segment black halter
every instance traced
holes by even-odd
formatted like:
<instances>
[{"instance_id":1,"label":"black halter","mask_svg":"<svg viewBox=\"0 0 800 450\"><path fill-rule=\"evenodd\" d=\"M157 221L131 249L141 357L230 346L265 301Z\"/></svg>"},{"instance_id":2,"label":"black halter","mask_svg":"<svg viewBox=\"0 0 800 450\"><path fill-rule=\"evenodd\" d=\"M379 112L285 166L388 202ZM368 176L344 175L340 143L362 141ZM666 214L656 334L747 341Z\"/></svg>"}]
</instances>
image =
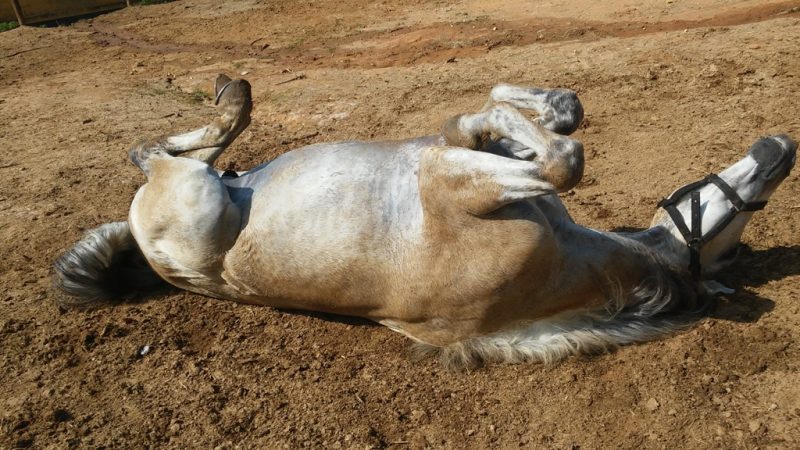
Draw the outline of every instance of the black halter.
<instances>
[{"instance_id":1,"label":"black halter","mask_svg":"<svg viewBox=\"0 0 800 450\"><path fill-rule=\"evenodd\" d=\"M680 188L671 195L658 203L658 207L663 208L670 216L685 240L690 250L689 272L696 281L700 279L701 272L700 257L701 248L719 234L740 212L755 211L763 209L767 203L766 201L754 202L744 202L732 187L715 174L711 174L703 179ZM713 184L723 192L732 206L722 221L707 233L702 236L702 228L700 204L700 193L697 189L708 184ZM680 199L688 193L691 193L691 230L688 226L676 206Z\"/></svg>"}]
</instances>

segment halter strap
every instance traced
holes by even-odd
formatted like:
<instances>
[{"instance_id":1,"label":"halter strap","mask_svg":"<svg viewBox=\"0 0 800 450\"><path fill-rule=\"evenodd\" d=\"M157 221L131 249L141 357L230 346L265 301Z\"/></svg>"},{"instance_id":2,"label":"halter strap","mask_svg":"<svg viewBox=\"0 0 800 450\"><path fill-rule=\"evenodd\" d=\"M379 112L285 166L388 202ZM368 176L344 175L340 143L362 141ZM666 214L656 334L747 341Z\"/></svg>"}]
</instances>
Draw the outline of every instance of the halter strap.
<instances>
[{"instance_id":1,"label":"halter strap","mask_svg":"<svg viewBox=\"0 0 800 450\"><path fill-rule=\"evenodd\" d=\"M701 180L689 184L678 189L671 195L658 203L658 207L663 208L669 215L682 235L690 251L689 270L694 280L699 280L701 275L700 252L703 246L723 231L740 212L751 212L763 209L767 203L766 201L752 202L744 202L734 189L729 186L722 178L715 174L710 174ZM699 188L708 184L714 184L725 196L732 206L723 219L704 235L702 233L702 220L700 195ZM691 230L687 225L683 217L677 209L677 204L687 193L691 193Z\"/></svg>"}]
</instances>

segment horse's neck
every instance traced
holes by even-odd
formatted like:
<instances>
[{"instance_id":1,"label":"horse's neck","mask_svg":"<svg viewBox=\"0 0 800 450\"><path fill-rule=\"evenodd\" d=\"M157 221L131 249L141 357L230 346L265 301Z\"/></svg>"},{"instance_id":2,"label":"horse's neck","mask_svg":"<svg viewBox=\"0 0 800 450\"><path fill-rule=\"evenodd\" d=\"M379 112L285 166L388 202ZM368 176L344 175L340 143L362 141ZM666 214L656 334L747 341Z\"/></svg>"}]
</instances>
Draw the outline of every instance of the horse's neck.
<instances>
[{"instance_id":1,"label":"horse's neck","mask_svg":"<svg viewBox=\"0 0 800 450\"><path fill-rule=\"evenodd\" d=\"M657 258L659 262L669 270L676 271L682 271L686 270L689 261L688 248L682 241L678 239L675 233L660 225L656 225L648 229L637 232L605 233L615 238L627 241L633 241Z\"/></svg>"},{"instance_id":2,"label":"horse's neck","mask_svg":"<svg viewBox=\"0 0 800 450\"><path fill-rule=\"evenodd\" d=\"M664 233L658 230L648 230L637 233L623 233L603 232L580 226L569 220L557 224L554 230L558 236L564 263L560 282L556 288L559 296L564 295L564 303L572 303L579 302L588 308L606 307L610 300L617 301L621 299L609 297L620 296L625 297L639 289L651 279L668 280L676 259L672 241L661 239Z\"/></svg>"}]
</instances>

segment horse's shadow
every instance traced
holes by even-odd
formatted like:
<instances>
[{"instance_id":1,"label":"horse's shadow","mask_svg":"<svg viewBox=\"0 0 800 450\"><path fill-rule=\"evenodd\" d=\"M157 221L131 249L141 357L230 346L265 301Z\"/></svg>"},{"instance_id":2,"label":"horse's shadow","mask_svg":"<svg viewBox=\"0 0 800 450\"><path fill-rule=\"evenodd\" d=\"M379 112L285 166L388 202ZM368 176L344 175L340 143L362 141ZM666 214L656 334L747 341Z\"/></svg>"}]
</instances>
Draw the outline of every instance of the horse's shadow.
<instances>
[{"instance_id":1,"label":"horse's shadow","mask_svg":"<svg viewBox=\"0 0 800 450\"><path fill-rule=\"evenodd\" d=\"M783 279L788 276L800 274L800 245L774 247L764 250L754 250L746 244L741 244L741 249L735 261L722 272L714 276L715 280L730 288L735 289L735 293L712 300L705 313L708 317L737 322L756 322L766 313L772 311L775 306L774 300L759 295L753 290L772 281ZM641 232L644 228L632 227L617 227L612 232L632 233Z\"/></svg>"},{"instance_id":2,"label":"horse's shadow","mask_svg":"<svg viewBox=\"0 0 800 450\"><path fill-rule=\"evenodd\" d=\"M747 245L743 245L740 254L733 264L715 277L721 283L736 290L734 294L722 297L713 303L708 315L714 318L738 322L754 322L760 319L764 314L773 310L775 306L775 302L754 292L754 289L775 280L779 280L789 276L800 274L800 246L783 246L760 250L754 250Z\"/></svg>"}]
</instances>

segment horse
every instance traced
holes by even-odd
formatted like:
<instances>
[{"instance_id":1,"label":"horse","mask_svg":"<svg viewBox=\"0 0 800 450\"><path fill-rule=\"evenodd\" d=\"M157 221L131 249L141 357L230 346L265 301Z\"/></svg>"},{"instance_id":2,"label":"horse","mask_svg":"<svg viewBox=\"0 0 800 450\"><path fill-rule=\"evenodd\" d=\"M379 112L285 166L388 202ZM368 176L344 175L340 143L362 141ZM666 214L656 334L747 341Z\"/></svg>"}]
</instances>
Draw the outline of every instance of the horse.
<instances>
[{"instance_id":1,"label":"horse","mask_svg":"<svg viewBox=\"0 0 800 450\"><path fill-rule=\"evenodd\" d=\"M488 363L553 362L571 355L594 353L675 333L695 323L707 297L730 290L712 278L734 260L742 232L755 211L761 209L795 164L797 144L785 134L758 139L743 158L718 174L676 190L660 206L649 228L638 232L602 232L575 224L557 194L575 188L584 172L583 144L569 136L583 120L583 106L572 90L529 88L500 84L492 88L487 103L477 113L456 115L445 121L439 134L396 141L319 143L296 149L245 172L218 171L213 166L216 159L250 123L251 87L247 81L219 75L214 86L220 116L210 124L190 132L136 142L129 157L148 179L133 198L127 222L108 223L92 230L55 261L55 283L66 295L63 304L85 306L158 289L163 283L211 297L277 308L356 316L374 321L410 338L417 357L436 354L447 367L466 368Z\"/></svg>"}]
</instances>

